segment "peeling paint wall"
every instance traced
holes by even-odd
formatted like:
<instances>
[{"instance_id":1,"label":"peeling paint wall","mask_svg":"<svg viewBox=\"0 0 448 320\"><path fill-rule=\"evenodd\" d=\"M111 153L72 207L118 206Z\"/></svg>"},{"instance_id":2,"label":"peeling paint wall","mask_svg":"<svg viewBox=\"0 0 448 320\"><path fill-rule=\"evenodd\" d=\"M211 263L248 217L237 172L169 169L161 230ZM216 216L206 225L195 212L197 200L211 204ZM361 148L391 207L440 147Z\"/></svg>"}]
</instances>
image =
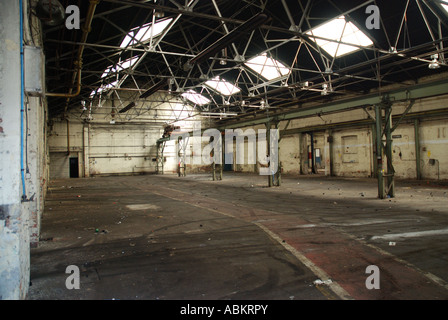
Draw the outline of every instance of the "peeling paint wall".
<instances>
[{"instance_id":1,"label":"peeling paint wall","mask_svg":"<svg viewBox=\"0 0 448 320\"><path fill-rule=\"evenodd\" d=\"M0 69L0 254L0 299L24 299L28 292L30 276L30 247L37 245L40 229L40 221L42 213L48 178L47 164L46 127L46 105L44 97L25 94L22 106L21 73L20 31L20 13L19 2L15 0L5 0L0 2ZM34 15L29 14L28 1L24 1L24 27L24 45L33 47L38 51L42 43L39 32L32 34L31 29L35 31L40 29L40 23ZM25 78L39 78L24 65ZM33 61L34 70L43 69L43 61ZM23 163L23 182L22 177L21 163ZM23 150L23 162L20 154Z\"/></svg>"},{"instance_id":2,"label":"peeling paint wall","mask_svg":"<svg viewBox=\"0 0 448 320\"><path fill-rule=\"evenodd\" d=\"M352 177L371 177L375 176L374 155L374 143L375 139L372 125L356 125L357 122L368 120L369 114L374 117L374 111L367 109L367 113L363 110L355 110L351 111L292 120L287 130L295 130L299 133L285 135L280 142L280 161L282 165L282 172L288 174L311 174L311 162L309 158L311 147L311 132L313 136L315 155L316 173L339 176ZM409 114L414 118L418 118L420 137L420 164L422 179L448 179L448 96L440 96L416 101ZM393 133L393 162L396 172L396 178L415 179L417 175L414 120L404 120ZM409 103L393 104L393 115L400 116L405 110ZM447 114L443 118L431 116L430 112L445 110ZM286 122L281 122L279 125L280 131L286 127ZM248 166L241 166L250 172L257 172ZM345 123L354 123L353 127L347 126L341 126Z\"/></svg>"}]
</instances>

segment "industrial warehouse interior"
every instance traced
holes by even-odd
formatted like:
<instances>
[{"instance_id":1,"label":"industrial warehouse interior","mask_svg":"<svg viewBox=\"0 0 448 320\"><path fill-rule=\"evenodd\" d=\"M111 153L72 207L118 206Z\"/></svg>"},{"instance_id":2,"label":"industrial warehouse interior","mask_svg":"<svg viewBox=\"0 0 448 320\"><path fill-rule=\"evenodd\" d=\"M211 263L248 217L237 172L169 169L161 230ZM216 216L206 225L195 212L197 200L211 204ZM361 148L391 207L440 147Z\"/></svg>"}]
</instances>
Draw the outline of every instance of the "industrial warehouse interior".
<instances>
[{"instance_id":1,"label":"industrial warehouse interior","mask_svg":"<svg viewBox=\"0 0 448 320\"><path fill-rule=\"evenodd\" d=\"M448 300L448 0L433 0L1 0L0 9L0 300L141 300L164 301L252 301L243 305L201 309L202 304L185 304L172 312L181 315L241 314L268 315L270 301L349 300Z\"/></svg>"}]
</instances>

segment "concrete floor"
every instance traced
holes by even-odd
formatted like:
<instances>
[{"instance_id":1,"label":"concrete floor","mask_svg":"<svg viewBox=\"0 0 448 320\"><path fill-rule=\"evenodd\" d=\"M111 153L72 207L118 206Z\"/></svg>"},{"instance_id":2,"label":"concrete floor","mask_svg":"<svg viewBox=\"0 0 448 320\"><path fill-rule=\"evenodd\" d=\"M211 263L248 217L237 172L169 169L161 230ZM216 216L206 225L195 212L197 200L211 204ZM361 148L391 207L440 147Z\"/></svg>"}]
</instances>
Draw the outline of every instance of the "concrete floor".
<instances>
[{"instance_id":1,"label":"concrete floor","mask_svg":"<svg viewBox=\"0 0 448 320\"><path fill-rule=\"evenodd\" d=\"M226 173L223 181L212 182L209 175L191 175L186 177L149 175L60 180L51 183L42 222L41 243L31 251L31 285L28 299L103 299L188 300L337 300L448 299L448 184L434 182L397 181L397 198L378 200L376 180L333 178L317 176L283 177L283 187L267 188L267 178L254 175ZM68 275L64 272L69 265L79 266L81 273L79 290L68 290L64 284ZM380 289L366 289L366 268L371 265L379 267Z\"/></svg>"}]
</instances>

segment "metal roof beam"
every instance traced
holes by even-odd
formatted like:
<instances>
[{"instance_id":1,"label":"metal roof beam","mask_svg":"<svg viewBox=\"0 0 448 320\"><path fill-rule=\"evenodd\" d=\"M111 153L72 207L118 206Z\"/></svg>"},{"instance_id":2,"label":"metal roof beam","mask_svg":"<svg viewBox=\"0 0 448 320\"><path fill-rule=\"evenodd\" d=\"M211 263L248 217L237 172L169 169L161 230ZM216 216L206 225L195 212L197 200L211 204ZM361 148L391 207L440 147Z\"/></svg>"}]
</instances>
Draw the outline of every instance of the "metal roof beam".
<instances>
[{"instance_id":1,"label":"metal roof beam","mask_svg":"<svg viewBox=\"0 0 448 320\"><path fill-rule=\"evenodd\" d=\"M352 99L346 99L311 107L292 112L274 115L270 117L246 121L240 121L231 124L219 126L219 129L224 129L239 128L256 125L264 124L275 119L279 121L294 119L322 114L338 112L379 104L386 100L387 100L393 103L404 101L427 98L442 95L448 94L448 78L440 81L424 84L417 85L381 93L382 94L375 94L359 97Z\"/></svg>"}]
</instances>

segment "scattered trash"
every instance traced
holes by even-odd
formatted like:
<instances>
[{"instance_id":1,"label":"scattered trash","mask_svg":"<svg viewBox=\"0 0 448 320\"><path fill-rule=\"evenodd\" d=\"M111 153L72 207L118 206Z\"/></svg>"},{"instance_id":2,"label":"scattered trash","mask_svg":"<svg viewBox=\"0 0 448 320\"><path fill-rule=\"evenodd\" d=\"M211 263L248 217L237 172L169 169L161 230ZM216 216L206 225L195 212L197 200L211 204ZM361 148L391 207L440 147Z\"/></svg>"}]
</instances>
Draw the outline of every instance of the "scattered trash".
<instances>
[{"instance_id":1,"label":"scattered trash","mask_svg":"<svg viewBox=\"0 0 448 320\"><path fill-rule=\"evenodd\" d=\"M318 279L313 282L316 285L330 285L332 282L332 280L330 279L322 281L321 279Z\"/></svg>"},{"instance_id":2,"label":"scattered trash","mask_svg":"<svg viewBox=\"0 0 448 320\"><path fill-rule=\"evenodd\" d=\"M366 193L362 192L360 193L361 197L364 197L366 195L364 194Z\"/></svg>"},{"instance_id":3,"label":"scattered trash","mask_svg":"<svg viewBox=\"0 0 448 320\"><path fill-rule=\"evenodd\" d=\"M290 296L289 298L290 300L294 300L295 297L294 296Z\"/></svg>"},{"instance_id":4,"label":"scattered trash","mask_svg":"<svg viewBox=\"0 0 448 320\"><path fill-rule=\"evenodd\" d=\"M389 242L389 246L395 246L396 244L396 242Z\"/></svg>"}]
</instances>

